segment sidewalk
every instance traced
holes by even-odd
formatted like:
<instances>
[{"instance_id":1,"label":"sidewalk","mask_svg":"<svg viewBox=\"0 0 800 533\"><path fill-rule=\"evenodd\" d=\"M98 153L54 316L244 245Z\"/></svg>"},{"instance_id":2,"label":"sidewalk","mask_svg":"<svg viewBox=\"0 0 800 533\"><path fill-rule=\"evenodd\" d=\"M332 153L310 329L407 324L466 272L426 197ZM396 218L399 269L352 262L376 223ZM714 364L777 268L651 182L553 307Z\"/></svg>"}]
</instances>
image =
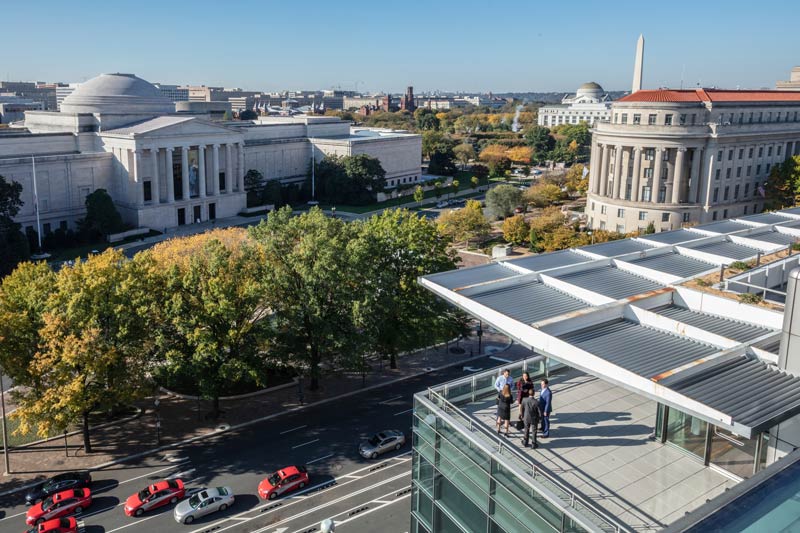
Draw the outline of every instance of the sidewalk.
<instances>
[{"instance_id":1,"label":"sidewalk","mask_svg":"<svg viewBox=\"0 0 800 533\"><path fill-rule=\"evenodd\" d=\"M11 449L10 462L13 473L0 479L0 494L27 484L39 477L61 471L89 468L157 448L155 408L151 398L136 405L144 411L140 416L121 425L112 425L92 431L93 454L87 455L83 452L81 434L67 437L68 458L65 455L65 444L63 436L44 443ZM164 394L159 396L160 404L158 408L161 424L161 446L179 443L191 438L218 432L222 426L229 427L300 408L299 387L291 387L248 398L221 402L222 415L216 420L209 420L204 416L210 411L210 402L184 399ZM477 355L477 339L470 338L459 343L466 353L458 354L447 351L444 346L425 350L398 358L398 369L391 370L386 363L382 369L376 360L372 365L372 372L366 375L366 387L372 387L426 373L438 368L465 363ZM308 380L304 380L303 405L307 405L324 399L328 400L363 389L361 374L345 373L322 379L320 391L307 390ZM515 359L530 355L529 350L517 345L510 345L506 336L485 330L482 346L483 355L502 352L502 358Z\"/></svg>"}]
</instances>

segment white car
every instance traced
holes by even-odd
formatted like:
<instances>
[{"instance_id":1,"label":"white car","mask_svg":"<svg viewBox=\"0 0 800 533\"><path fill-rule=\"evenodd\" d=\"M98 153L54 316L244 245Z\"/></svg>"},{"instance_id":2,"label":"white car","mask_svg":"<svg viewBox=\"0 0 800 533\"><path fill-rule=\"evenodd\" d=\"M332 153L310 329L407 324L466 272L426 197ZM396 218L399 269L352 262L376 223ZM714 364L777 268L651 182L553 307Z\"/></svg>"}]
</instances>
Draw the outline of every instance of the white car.
<instances>
[{"instance_id":1,"label":"white car","mask_svg":"<svg viewBox=\"0 0 800 533\"><path fill-rule=\"evenodd\" d=\"M229 487L219 487L215 488L204 488L194 494L189 498L184 500L175 507L174 512L174 519L179 523L190 524L197 518L210 514L217 511L224 511L234 503L235 499L232 489Z\"/></svg>"},{"instance_id":2,"label":"white car","mask_svg":"<svg viewBox=\"0 0 800 533\"><path fill-rule=\"evenodd\" d=\"M446 201L441 201L436 204L437 209L438 208L444 208L448 206L450 202Z\"/></svg>"}]
</instances>

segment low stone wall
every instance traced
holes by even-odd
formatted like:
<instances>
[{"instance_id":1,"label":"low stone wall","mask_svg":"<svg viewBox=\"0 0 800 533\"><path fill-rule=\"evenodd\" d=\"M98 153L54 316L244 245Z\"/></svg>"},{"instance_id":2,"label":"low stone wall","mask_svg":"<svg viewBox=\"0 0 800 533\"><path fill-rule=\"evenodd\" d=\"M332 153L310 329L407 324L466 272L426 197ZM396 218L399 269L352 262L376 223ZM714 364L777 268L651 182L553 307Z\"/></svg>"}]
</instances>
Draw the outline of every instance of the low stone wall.
<instances>
[{"instance_id":1,"label":"low stone wall","mask_svg":"<svg viewBox=\"0 0 800 533\"><path fill-rule=\"evenodd\" d=\"M267 204L263 205L251 207L247 207L241 210L241 214L246 214L257 213L267 211L272 211L276 208L274 204Z\"/></svg>"},{"instance_id":2,"label":"low stone wall","mask_svg":"<svg viewBox=\"0 0 800 533\"><path fill-rule=\"evenodd\" d=\"M124 232L113 234L108 235L107 240L109 243L113 243L118 242L130 237L149 234L150 230L149 228L138 228L130 230Z\"/></svg>"}]
</instances>

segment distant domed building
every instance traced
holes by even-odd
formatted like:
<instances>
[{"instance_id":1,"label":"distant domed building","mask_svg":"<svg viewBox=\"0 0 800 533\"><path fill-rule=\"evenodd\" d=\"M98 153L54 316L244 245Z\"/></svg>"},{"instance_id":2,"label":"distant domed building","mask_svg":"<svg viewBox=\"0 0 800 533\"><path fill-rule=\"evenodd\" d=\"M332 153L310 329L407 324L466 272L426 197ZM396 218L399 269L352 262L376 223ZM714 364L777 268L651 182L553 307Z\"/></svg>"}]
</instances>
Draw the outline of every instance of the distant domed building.
<instances>
[{"instance_id":1,"label":"distant domed building","mask_svg":"<svg viewBox=\"0 0 800 533\"><path fill-rule=\"evenodd\" d=\"M113 73L100 75L80 85L61 102L60 111L26 111L24 127L8 128L0 137L0 175L23 186L21 198L24 203L15 219L27 231L38 231L44 236L58 229L67 231L85 214L85 196L101 188L108 191L125 222L133 228L163 229L188 224L235 216L247 208L244 175L250 169L259 171L264 177L286 183L304 183L312 157L319 159L327 154L362 153L378 158L384 167L388 188L419 182L421 175L421 137L417 135L388 132L363 132L351 130L349 122L333 117L263 117L256 121L211 121L210 114L179 110L156 86L132 74ZM34 171L38 195L33 195Z\"/></svg>"},{"instance_id":2,"label":"distant domed building","mask_svg":"<svg viewBox=\"0 0 800 533\"><path fill-rule=\"evenodd\" d=\"M610 120L611 101L601 86L595 82L588 82L581 85L573 95L564 95L561 105L553 105L545 106L539 109L538 120L538 125L549 127L564 124L577 124L584 121L593 126L596 122Z\"/></svg>"}]
</instances>

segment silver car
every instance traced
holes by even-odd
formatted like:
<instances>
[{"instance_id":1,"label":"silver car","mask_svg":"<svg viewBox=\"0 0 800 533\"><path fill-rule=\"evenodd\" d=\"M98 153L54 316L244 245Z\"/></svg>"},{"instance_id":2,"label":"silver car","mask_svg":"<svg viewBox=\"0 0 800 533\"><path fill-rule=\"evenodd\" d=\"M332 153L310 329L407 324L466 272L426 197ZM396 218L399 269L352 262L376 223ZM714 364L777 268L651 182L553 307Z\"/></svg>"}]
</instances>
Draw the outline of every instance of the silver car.
<instances>
[{"instance_id":1,"label":"silver car","mask_svg":"<svg viewBox=\"0 0 800 533\"><path fill-rule=\"evenodd\" d=\"M189 524L198 518L217 511L223 511L233 504L235 499L231 487L218 487L216 488L204 488L194 494L189 498L184 500L175 507L174 512L174 517L176 521L180 523Z\"/></svg>"},{"instance_id":2,"label":"silver car","mask_svg":"<svg viewBox=\"0 0 800 533\"><path fill-rule=\"evenodd\" d=\"M404 445L406 440L404 434L398 430L385 430L374 435L359 445L359 453L363 458L375 459L382 454L394 450L398 450Z\"/></svg>"}]
</instances>

